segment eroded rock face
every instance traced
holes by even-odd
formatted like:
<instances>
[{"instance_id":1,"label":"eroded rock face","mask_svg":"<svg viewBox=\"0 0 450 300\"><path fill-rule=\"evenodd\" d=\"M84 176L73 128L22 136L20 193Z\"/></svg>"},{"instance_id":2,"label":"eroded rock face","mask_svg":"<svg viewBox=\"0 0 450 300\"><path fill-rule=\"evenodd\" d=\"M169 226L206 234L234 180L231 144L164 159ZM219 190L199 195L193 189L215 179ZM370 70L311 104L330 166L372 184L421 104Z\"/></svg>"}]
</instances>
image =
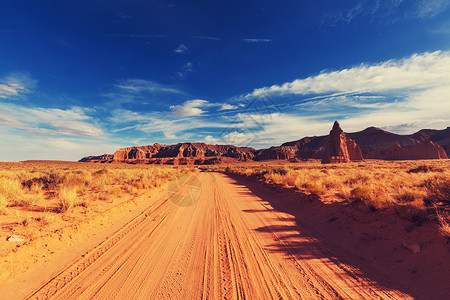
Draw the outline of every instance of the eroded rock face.
<instances>
[{"instance_id":1,"label":"eroded rock face","mask_svg":"<svg viewBox=\"0 0 450 300\"><path fill-rule=\"evenodd\" d=\"M263 149L259 151L258 152L255 158L255 160L265 160L292 159L296 158L298 150L298 148L294 146L281 146L277 147L271 147L267 149Z\"/></svg>"},{"instance_id":2,"label":"eroded rock face","mask_svg":"<svg viewBox=\"0 0 450 300\"><path fill-rule=\"evenodd\" d=\"M431 141L426 141L407 147L396 144L388 147L377 149L372 150L367 153L367 158L373 158L389 160L406 160L429 159L446 159L448 158L444 148L435 143Z\"/></svg>"},{"instance_id":3,"label":"eroded rock face","mask_svg":"<svg viewBox=\"0 0 450 300\"><path fill-rule=\"evenodd\" d=\"M91 156L85 157L80 160L80 162L108 162L112 160L113 159L113 155L111 154L102 154L104 155L96 156Z\"/></svg>"},{"instance_id":4,"label":"eroded rock face","mask_svg":"<svg viewBox=\"0 0 450 300\"><path fill-rule=\"evenodd\" d=\"M114 153L112 160L116 163L120 162L133 163L147 163L170 164L214 164L220 162L222 157L232 158L241 161L252 160L255 156L256 150L248 147L238 147L231 145L208 145L204 143L180 143L173 145L165 145L157 144L145 146L121 148ZM83 161L89 161L89 158L84 158Z\"/></svg>"},{"instance_id":5,"label":"eroded rock face","mask_svg":"<svg viewBox=\"0 0 450 300\"><path fill-rule=\"evenodd\" d=\"M330 131L322 160L322 163L340 163L354 161L359 161L363 160L362 154L360 149L356 142L346 136L342 129L341 129L339 124L336 120L331 131Z\"/></svg>"}]
</instances>

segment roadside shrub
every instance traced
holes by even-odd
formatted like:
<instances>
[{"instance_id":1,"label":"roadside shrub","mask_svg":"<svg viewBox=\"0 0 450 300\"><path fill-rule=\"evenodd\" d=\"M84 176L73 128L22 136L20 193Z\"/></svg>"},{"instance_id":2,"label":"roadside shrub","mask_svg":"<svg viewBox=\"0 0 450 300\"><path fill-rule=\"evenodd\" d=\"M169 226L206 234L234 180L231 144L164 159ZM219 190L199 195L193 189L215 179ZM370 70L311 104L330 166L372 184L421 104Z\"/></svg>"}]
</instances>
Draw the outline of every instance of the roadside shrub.
<instances>
[{"instance_id":1,"label":"roadside shrub","mask_svg":"<svg viewBox=\"0 0 450 300\"><path fill-rule=\"evenodd\" d=\"M415 194L411 192L406 192L399 195L397 195L396 200L400 203L405 204L403 203L408 203L413 202L416 198Z\"/></svg>"},{"instance_id":2,"label":"roadside shrub","mask_svg":"<svg viewBox=\"0 0 450 300\"><path fill-rule=\"evenodd\" d=\"M281 175L283 176L287 174L289 172L286 169L282 168L273 168L271 171L272 173Z\"/></svg>"},{"instance_id":3,"label":"roadside shrub","mask_svg":"<svg viewBox=\"0 0 450 300\"><path fill-rule=\"evenodd\" d=\"M78 173L69 173L65 174L62 180L62 184L65 186L69 187L84 186L88 186L90 182L90 174L85 174L82 172Z\"/></svg>"},{"instance_id":4,"label":"roadside shrub","mask_svg":"<svg viewBox=\"0 0 450 300\"><path fill-rule=\"evenodd\" d=\"M423 186L425 186L428 192L428 196L424 198L424 203L429 206L432 205L450 205L450 181L448 177L442 176L435 176L424 181Z\"/></svg>"},{"instance_id":5,"label":"roadside shrub","mask_svg":"<svg viewBox=\"0 0 450 300\"><path fill-rule=\"evenodd\" d=\"M255 171L252 175L259 179L265 178L265 174L266 175L270 173L268 170L255 170Z\"/></svg>"},{"instance_id":6,"label":"roadside shrub","mask_svg":"<svg viewBox=\"0 0 450 300\"><path fill-rule=\"evenodd\" d=\"M7 214L6 209L7 204L8 206L8 202L6 198L3 194L0 194L0 214Z\"/></svg>"},{"instance_id":7,"label":"roadside shrub","mask_svg":"<svg viewBox=\"0 0 450 300\"><path fill-rule=\"evenodd\" d=\"M0 181L0 195L4 195L2 196L7 200L5 201L11 202L17 199L23 198L24 194L24 192L20 183L17 179L13 179L1 178Z\"/></svg>"},{"instance_id":8,"label":"roadside shrub","mask_svg":"<svg viewBox=\"0 0 450 300\"><path fill-rule=\"evenodd\" d=\"M76 190L75 188L67 187L62 187L59 191L59 195L58 193L60 204L60 210L61 212L65 212L77 205L77 197Z\"/></svg>"},{"instance_id":9,"label":"roadside shrub","mask_svg":"<svg viewBox=\"0 0 450 300\"><path fill-rule=\"evenodd\" d=\"M421 165L417 167L409 170L408 169L407 173L425 173L433 171L436 172L443 172L443 170L438 168L435 168L431 166L423 165Z\"/></svg>"},{"instance_id":10,"label":"roadside shrub","mask_svg":"<svg viewBox=\"0 0 450 300\"><path fill-rule=\"evenodd\" d=\"M439 224L440 226L440 233L446 237L450 239L450 225L446 219L440 214L438 213L437 215Z\"/></svg>"},{"instance_id":11,"label":"roadside shrub","mask_svg":"<svg viewBox=\"0 0 450 300\"><path fill-rule=\"evenodd\" d=\"M412 204L399 204L395 206L395 210L398 216L403 219L408 220L416 224L417 225L421 225L424 220L425 220L424 211L418 207Z\"/></svg>"},{"instance_id":12,"label":"roadside shrub","mask_svg":"<svg viewBox=\"0 0 450 300\"><path fill-rule=\"evenodd\" d=\"M63 181L63 179L60 174L54 173L55 172L50 172L41 177L37 177L27 180L22 181L21 183L24 188L26 187L26 188L30 189L34 186L39 185L37 186L42 186L42 188L47 190L54 189Z\"/></svg>"},{"instance_id":13,"label":"roadside shrub","mask_svg":"<svg viewBox=\"0 0 450 300\"><path fill-rule=\"evenodd\" d=\"M371 200L372 192L368 187L356 187L350 191L350 198L355 201L358 200L360 200L364 202L367 202Z\"/></svg>"}]
</instances>

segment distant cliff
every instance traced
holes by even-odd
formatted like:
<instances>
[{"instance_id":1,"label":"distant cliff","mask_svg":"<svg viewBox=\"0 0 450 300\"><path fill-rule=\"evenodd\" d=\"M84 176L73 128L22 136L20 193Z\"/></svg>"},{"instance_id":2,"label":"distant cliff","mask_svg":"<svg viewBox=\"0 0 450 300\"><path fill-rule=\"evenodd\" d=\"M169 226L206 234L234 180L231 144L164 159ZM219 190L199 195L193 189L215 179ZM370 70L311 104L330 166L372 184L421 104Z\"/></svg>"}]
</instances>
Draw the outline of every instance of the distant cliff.
<instances>
[{"instance_id":1,"label":"distant cliff","mask_svg":"<svg viewBox=\"0 0 450 300\"><path fill-rule=\"evenodd\" d=\"M231 145L211 145L203 143L180 143L173 145L156 144L145 146L137 146L118 149L114 154L106 154L99 156L89 156L81 159L80 162L123 163L188 164L215 164L224 162L273 160L322 159L328 155L329 157L336 156L331 161L339 159L348 160L335 153L327 153L326 147L330 137L326 136L319 136L307 137L270 148L258 150L248 147L238 147ZM351 133L345 133L345 150L355 158L350 160L359 160L359 152L366 159L401 160L430 159L446 159L450 154L450 126L443 130L423 129L411 135L400 135L388 132L376 127L370 127L362 131ZM340 132L338 140L342 140Z\"/></svg>"}]
</instances>

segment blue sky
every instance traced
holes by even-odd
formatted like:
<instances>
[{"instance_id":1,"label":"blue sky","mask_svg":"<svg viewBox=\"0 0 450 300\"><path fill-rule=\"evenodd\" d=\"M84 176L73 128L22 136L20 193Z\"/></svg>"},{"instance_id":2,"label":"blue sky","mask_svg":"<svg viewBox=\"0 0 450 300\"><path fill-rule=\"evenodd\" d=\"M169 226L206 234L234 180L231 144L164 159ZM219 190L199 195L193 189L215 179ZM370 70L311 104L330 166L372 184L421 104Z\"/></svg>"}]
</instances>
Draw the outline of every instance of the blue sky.
<instances>
[{"instance_id":1,"label":"blue sky","mask_svg":"<svg viewBox=\"0 0 450 300\"><path fill-rule=\"evenodd\" d=\"M51 159L76 160L87 155L109 153L124 146L191 141L223 144L228 143L259 148L274 145L308 136L327 134L334 120L338 119L345 131L357 131L373 125L398 133L411 133L423 128L443 129L450 125L450 0L256 1L98 1L18 1L3 2L0 14L0 160Z\"/></svg>"}]
</instances>

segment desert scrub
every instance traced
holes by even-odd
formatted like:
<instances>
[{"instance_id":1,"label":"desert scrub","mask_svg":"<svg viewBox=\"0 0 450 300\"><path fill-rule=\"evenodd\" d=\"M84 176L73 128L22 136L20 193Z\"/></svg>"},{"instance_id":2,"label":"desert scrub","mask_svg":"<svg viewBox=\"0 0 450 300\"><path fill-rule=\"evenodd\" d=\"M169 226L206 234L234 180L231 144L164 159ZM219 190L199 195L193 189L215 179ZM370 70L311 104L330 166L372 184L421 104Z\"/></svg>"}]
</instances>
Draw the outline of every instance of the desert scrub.
<instances>
[{"instance_id":1,"label":"desert scrub","mask_svg":"<svg viewBox=\"0 0 450 300\"><path fill-rule=\"evenodd\" d=\"M446 206L450 205L450 176L434 176L424 181L423 186L428 190L428 196L424 199L424 203L429 206L434 205L442 206Z\"/></svg>"},{"instance_id":2,"label":"desert scrub","mask_svg":"<svg viewBox=\"0 0 450 300\"><path fill-rule=\"evenodd\" d=\"M59 199L60 203L60 212L66 212L77 205L77 195L76 188L63 186L59 191L58 194Z\"/></svg>"}]
</instances>

